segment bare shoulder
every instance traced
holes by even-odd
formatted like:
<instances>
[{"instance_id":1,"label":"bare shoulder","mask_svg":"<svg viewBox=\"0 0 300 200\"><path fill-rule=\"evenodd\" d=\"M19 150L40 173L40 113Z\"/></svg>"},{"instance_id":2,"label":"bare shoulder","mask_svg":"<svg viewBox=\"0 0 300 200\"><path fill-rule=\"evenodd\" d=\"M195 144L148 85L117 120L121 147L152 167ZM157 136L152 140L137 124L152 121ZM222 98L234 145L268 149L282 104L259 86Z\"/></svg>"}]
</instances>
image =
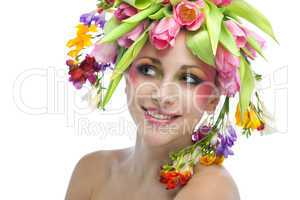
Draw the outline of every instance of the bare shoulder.
<instances>
[{"instance_id":1,"label":"bare shoulder","mask_svg":"<svg viewBox=\"0 0 300 200\"><path fill-rule=\"evenodd\" d=\"M208 200L240 200L240 197L237 185L228 171L223 166L215 165L205 166L200 164L195 167L195 173L187 185L182 188L178 193L174 200L187 200L185 199L193 200L197 200L201 199Z\"/></svg>"},{"instance_id":2,"label":"bare shoulder","mask_svg":"<svg viewBox=\"0 0 300 200\"><path fill-rule=\"evenodd\" d=\"M94 186L101 186L102 182L110 175L109 170L112 162L121 159L123 153L125 149L119 150L102 150L89 153L85 155L81 158L79 160L74 168L65 197L66 200L89 200L92 194Z\"/></svg>"}]
</instances>

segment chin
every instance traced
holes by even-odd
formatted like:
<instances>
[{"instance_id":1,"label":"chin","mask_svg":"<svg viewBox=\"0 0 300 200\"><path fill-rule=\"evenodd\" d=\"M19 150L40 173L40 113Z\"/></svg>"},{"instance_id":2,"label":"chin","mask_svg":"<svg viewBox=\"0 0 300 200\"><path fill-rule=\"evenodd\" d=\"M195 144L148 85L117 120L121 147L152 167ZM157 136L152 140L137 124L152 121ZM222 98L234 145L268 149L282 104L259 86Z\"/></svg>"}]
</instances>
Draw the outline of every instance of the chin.
<instances>
[{"instance_id":1,"label":"chin","mask_svg":"<svg viewBox=\"0 0 300 200\"><path fill-rule=\"evenodd\" d=\"M151 146L161 146L167 144L180 137L180 134L175 130L165 128L161 127L159 128L154 128L148 126L143 128L145 129L140 132L143 134L142 137L144 144Z\"/></svg>"},{"instance_id":2,"label":"chin","mask_svg":"<svg viewBox=\"0 0 300 200\"><path fill-rule=\"evenodd\" d=\"M152 116L148 114L146 108L142 108L142 112L139 118L140 118L140 125L139 127L140 131L139 131L142 135L143 140L145 144L147 144L151 146L159 146L164 145L171 142L179 137L180 137L180 132L183 120L183 116L176 116L172 118L165 118L161 119L156 116Z\"/></svg>"}]
</instances>

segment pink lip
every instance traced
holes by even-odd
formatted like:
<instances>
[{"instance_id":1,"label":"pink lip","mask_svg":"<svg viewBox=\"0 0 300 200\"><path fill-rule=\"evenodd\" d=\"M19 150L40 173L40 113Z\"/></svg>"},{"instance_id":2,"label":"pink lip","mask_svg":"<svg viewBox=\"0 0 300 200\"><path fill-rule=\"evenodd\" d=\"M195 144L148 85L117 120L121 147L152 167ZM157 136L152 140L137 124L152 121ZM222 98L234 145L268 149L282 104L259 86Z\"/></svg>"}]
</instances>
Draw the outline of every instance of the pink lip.
<instances>
[{"instance_id":1,"label":"pink lip","mask_svg":"<svg viewBox=\"0 0 300 200\"><path fill-rule=\"evenodd\" d=\"M160 114L173 117L176 116L181 116L179 114L173 113L168 113L158 110L160 109L154 108L146 108L146 110L156 112L159 114Z\"/></svg>"},{"instance_id":2,"label":"pink lip","mask_svg":"<svg viewBox=\"0 0 300 200\"><path fill-rule=\"evenodd\" d=\"M148 114L146 110L143 107L144 113L144 115L146 120L154 125L158 126L165 125L169 124L173 122L179 117L181 116L168 113L170 114L166 114L161 112L157 112L157 113L173 117L175 116L177 117L167 120L160 120L155 118ZM158 111L158 109L154 108L147 108L147 110L152 111Z\"/></svg>"}]
</instances>

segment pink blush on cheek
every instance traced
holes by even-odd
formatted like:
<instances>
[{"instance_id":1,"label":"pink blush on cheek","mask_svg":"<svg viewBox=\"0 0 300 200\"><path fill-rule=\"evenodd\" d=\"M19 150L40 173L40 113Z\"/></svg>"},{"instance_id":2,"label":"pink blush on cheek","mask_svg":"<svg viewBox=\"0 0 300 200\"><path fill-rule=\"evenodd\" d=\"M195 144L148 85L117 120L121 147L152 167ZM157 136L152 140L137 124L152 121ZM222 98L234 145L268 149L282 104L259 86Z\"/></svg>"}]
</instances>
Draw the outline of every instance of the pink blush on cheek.
<instances>
[{"instance_id":1,"label":"pink blush on cheek","mask_svg":"<svg viewBox=\"0 0 300 200\"><path fill-rule=\"evenodd\" d=\"M214 88L212 87L214 86L208 83L204 83L196 88L195 95L195 99L196 105L198 109L205 109L205 107L207 103L209 97L212 93Z\"/></svg>"},{"instance_id":2,"label":"pink blush on cheek","mask_svg":"<svg viewBox=\"0 0 300 200\"><path fill-rule=\"evenodd\" d=\"M137 84L137 72L136 68L132 66L129 70L129 78L132 84L135 85Z\"/></svg>"}]
</instances>

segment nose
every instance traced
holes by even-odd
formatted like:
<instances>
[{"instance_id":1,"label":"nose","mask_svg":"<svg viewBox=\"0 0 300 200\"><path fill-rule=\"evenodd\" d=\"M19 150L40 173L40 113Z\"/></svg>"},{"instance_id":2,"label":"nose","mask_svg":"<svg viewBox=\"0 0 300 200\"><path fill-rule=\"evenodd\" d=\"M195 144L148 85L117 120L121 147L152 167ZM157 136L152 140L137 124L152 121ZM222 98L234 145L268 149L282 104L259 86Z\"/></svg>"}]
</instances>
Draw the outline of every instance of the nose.
<instances>
[{"instance_id":1,"label":"nose","mask_svg":"<svg viewBox=\"0 0 300 200\"><path fill-rule=\"evenodd\" d=\"M154 104L155 104L161 108L167 108L171 106L175 105L178 100L178 96L179 92L178 87L175 83L169 82L163 82L163 83L158 86L158 87L154 89L151 95L151 98Z\"/></svg>"}]
</instances>

